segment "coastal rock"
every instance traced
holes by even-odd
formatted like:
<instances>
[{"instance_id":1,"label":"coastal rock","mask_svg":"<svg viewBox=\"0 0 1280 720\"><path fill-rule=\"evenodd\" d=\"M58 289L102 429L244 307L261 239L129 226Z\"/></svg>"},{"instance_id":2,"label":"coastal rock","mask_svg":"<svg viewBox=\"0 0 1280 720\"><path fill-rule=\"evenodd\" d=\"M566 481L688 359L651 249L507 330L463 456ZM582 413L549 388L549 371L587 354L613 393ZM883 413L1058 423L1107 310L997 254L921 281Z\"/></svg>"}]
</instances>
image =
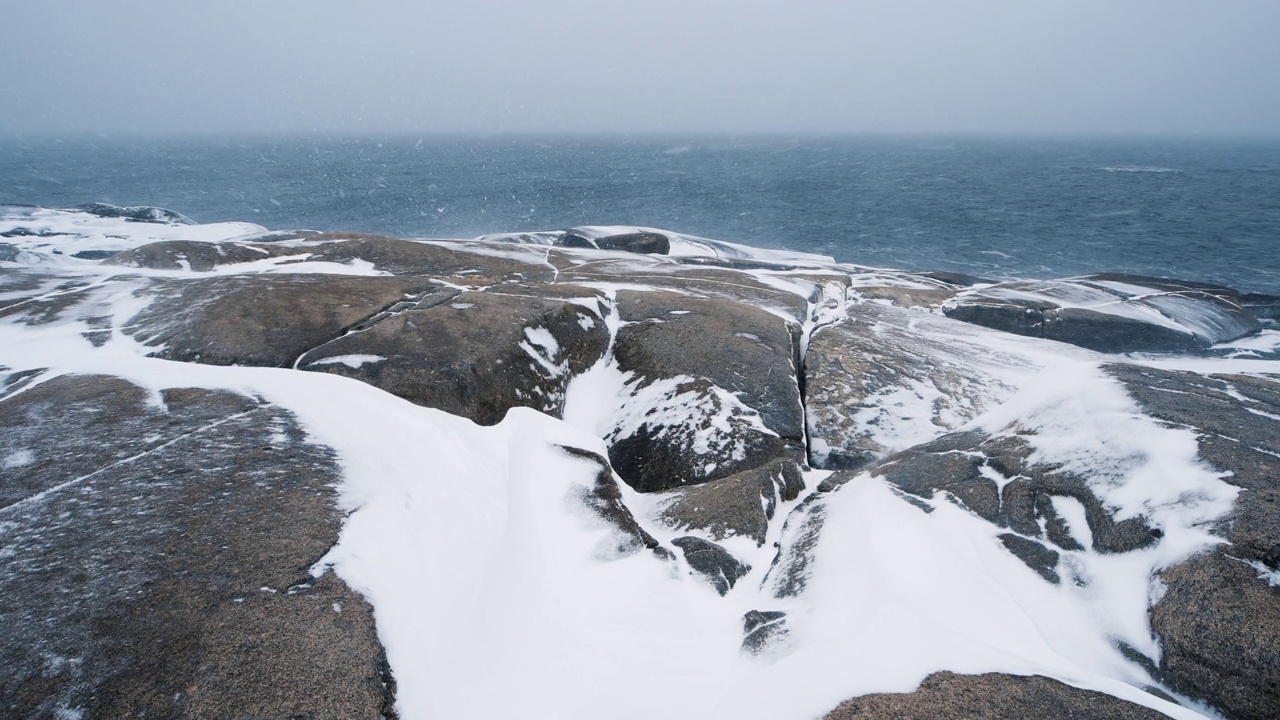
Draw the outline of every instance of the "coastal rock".
<instances>
[{"instance_id":1,"label":"coastal rock","mask_svg":"<svg viewBox=\"0 0 1280 720\"><path fill-rule=\"evenodd\" d=\"M276 248L237 243L212 243L188 241L166 241L153 243L112 254L106 263L126 267L168 270L189 270L197 272L209 272L223 265L249 262L282 255Z\"/></svg>"},{"instance_id":2,"label":"coastal rock","mask_svg":"<svg viewBox=\"0 0 1280 720\"><path fill-rule=\"evenodd\" d=\"M786 626L786 613L779 611L759 611L753 610L745 613L743 618L744 628L743 650L755 655L762 654L777 646L785 639L789 632Z\"/></svg>"},{"instance_id":3,"label":"coastal rock","mask_svg":"<svg viewBox=\"0 0 1280 720\"><path fill-rule=\"evenodd\" d=\"M710 583L721 596L726 595L738 580L750 571L750 566L745 565L719 545L696 537L686 536L671 540L672 544L679 548L690 568Z\"/></svg>"},{"instance_id":4,"label":"coastal rock","mask_svg":"<svg viewBox=\"0 0 1280 720\"><path fill-rule=\"evenodd\" d=\"M195 222L177 212L162 208L150 206L138 206L120 207L102 203L90 203L77 206L71 210L89 214L102 218L120 218L128 221L139 222L184 225L194 225Z\"/></svg>"},{"instance_id":5,"label":"coastal rock","mask_svg":"<svg viewBox=\"0 0 1280 720\"><path fill-rule=\"evenodd\" d=\"M659 550L659 542L639 525L634 516L623 501L621 492L607 459L590 451L570 446L561 446L562 450L568 454L595 464L599 468L594 484L579 497L580 501L600 518L617 531L611 547L605 549L601 556L611 559L628 556L644 549Z\"/></svg>"},{"instance_id":6,"label":"coastal rock","mask_svg":"<svg viewBox=\"0 0 1280 720\"><path fill-rule=\"evenodd\" d=\"M356 378L420 405L440 409L489 426L500 421L511 407L531 407L558 417L563 411L567 382L599 360L610 341L595 291L575 285L539 286L508 286L501 292L460 292L448 288L411 298L307 352L296 362L299 369L333 373Z\"/></svg>"},{"instance_id":7,"label":"coastal rock","mask_svg":"<svg viewBox=\"0 0 1280 720\"><path fill-rule=\"evenodd\" d=\"M810 340L805 363L805 400L810 446L809 461L815 468L848 469L863 467L890 453L930 440L971 420L980 413L1004 401L1039 370L1048 351L1033 344L925 312L867 302L847 309L848 318L819 328Z\"/></svg>"},{"instance_id":8,"label":"coastal rock","mask_svg":"<svg viewBox=\"0 0 1280 720\"><path fill-rule=\"evenodd\" d=\"M1149 527L1141 516L1118 520L1091 489L1088 480L1053 464L1034 463L1032 446L1017 435L987 435L977 430L952 434L888 457L874 467L870 473L919 498L930 499L938 492L944 492L984 519L1034 540L1046 540L1063 550L1082 550L1054 505L1058 499L1080 503L1088 527L1076 529L1089 534L1091 550L1103 553L1123 553L1149 546L1159 539L1159 529ZM1030 548L1024 542L1005 541L1009 547ZM1039 572L1037 563L1028 563ZM1038 555L1036 562L1048 556Z\"/></svg>"},{"instance_id":9,"label":"coastal rock","mask_svg":"<svg viewBox=\"0 0 1280 720\"><path fill-rule=\"evenodd\" d=\"M1189 352L1256 333L1262 325L1243 305L1239 294L1232 290L1205 284L1117 274L1101 274L1066 280L1044 281L1018 281L964 291L943 305L943 312L949 317L1021 335L1060 341L1107 353L1144 352Z\"/></svg>"},{"instance_id":10,"label":"coastal rock","mask_svg":"<svg viewBox=\"0 0 1280 720\"><path fill-rule=\"evenodd\" d=\"M694 486L671 491L663 497L660 519L675 530L701 530L717 541L736 536L749 538L762 546L779 503L794 500L805 487L800 468L794 461L783 459L727 477Z\"/></svg>"},{"instance_id":11,"label":"coastal rock","mask_svg":"<svg viewBox=\"0 0 1280 720\"><path fill-rule=\"evenodd\" d=\"M654 396L649 403L656 411L616 430L609 440L611 462L628 484L643 492L660 491L726 477L758 466L780 456L803 458L803 415L797 377L797 338L792 327L771 313L741 304L669 293L621 291L617 296L617 306L622 322L612 349L619 370L631 379L637 393Z\"/></svg>"},{"instance_id":12,"label":"coastal rock","mask_svg":"<svg viewBox=\"0 0 1280 720\"><path fill-rule=\"evenodd\" d=\"M670 240L666 235L656 232L642 231L613 234L600 234L589 228L576 228L567 231L554 243L558 246L573 248L611 250L642 254L667 255L670 251Z\"/></svg>"},{"instance_id":13,"label":"coastal rock","mask_svg":"<svg viewBox=\"0 0 1280 720\"><path fill-rule=\"evenodd\" d=\"M217 365L241 365L292 367L298 358L311 349L343 335L349 328L400 302L420 297L440 287L426 279L375 278L315 275L240 275L189 280L162 280L147 287L144 292L155 299L131 321L129 330L139 341L160 348L153 354L168 359Z\"/></svg>"},{"instance_id":14,"label":"coastal rock","mask_svg":"<svg viewBox=\"0 0 1280 720\"><path fill-rule=\"evenodd\" d=\"M939 672L927 677L915 692L871 694L848 700L824 716L824 720L883 720L889 718L910 718L914 720L951 720L957 718L972 720L1016 720L1033 717L1042 720L1081 720L1085 719L1132 720L1163 720L1167 716L1154 710L1098 692L1076 688L1043 676L1021 676L992 673L981 675L960 675L949 672Z\"/></svg>"},{"instance_id":15,"label":"coastal rock","mask_svg":"<svg viewBox=\"0 0 1280 720\"><path fill-rule=\"evenodd\" d=\"M1210 376L1117 364L1106 367L1151 416L1197 430L1200 458L1223 475L1223 481L1241 488L1233 510L1214 530L1229 542L1160 573L1163 593L1150 611L1152 629L1162 642L1159 676L1174 689L1205 701L1232 718L1260 719L1273 716L1280 703L1280 382L1273 378L1232 375Z\"/></svg>"},{"instance_id":16,"label":"coastal rock","mask_svg":"<svg viewBox=\"0 0 1280 720\"><path fill-rule=\"evenodd\" d=\"M194 389L168 389L153 399L144 389L115 377L78 375L54 377L0 401L0 553L6 559L0 569L0 668L0 714L9 717L60 717L79 712L94 717L177 716L229 717L283 715L323 718L376 717L391 712L394 688L374 627L371 606L330 572L314 577L307 570L336 542L342 519L334 504L339 472L331 451L308 443L289 413L269 404L232 393Z\"/></svg>"}]
</instances>

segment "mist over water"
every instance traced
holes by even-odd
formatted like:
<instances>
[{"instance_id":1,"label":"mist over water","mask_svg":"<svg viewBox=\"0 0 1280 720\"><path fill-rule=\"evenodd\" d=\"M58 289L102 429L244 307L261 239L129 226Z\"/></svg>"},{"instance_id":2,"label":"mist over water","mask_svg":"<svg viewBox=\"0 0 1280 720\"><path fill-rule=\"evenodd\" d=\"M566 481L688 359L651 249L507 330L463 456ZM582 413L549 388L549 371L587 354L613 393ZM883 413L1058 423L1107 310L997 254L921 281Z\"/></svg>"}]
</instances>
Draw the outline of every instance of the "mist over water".
<instances>
[{"instance_id":1,"label":"mist over water","mask_svg":"<svg viewBox=\"0 0 1280 720\"><path fill-rule=\"evenodd\" d=\"M381 138L0 140L0 201L63 207L91 201L168 206L201 222L244 219L275 229L302 228L355 230L411 237L469 237L491 232L564 228L584 224L640 224L750 244L824 253L846 262L899 268L952 270L993 277L1056 277L1103 271L1122 271L1220 283L1247 291L1280 293L1280 140L994 139L931 137L671 137L398 136Z\"/></svg>"}]
</instances>

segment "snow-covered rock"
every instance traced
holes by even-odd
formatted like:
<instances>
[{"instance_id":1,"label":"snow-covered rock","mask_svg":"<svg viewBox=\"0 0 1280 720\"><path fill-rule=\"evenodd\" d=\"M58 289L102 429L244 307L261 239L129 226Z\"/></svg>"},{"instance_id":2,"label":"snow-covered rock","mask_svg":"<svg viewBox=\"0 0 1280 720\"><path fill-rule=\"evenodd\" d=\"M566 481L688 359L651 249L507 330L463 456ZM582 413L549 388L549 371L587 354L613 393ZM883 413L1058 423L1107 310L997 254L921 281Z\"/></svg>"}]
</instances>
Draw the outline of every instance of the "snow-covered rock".
<instances>
[{"instance_id":1,"label":"snow-covered rock","mask_svg":"<svg viewBox=\"0 0 1280 720\"><path fill-rule=\"evenodd\" d=\"M647 228L593 227L458 239L405 240L353 233L273 232L248 224L193 225L177 214L144 209L76 211L6 206L0 213L0 603L0 715L68 717L180 714L216 716L742 718L1020 716L1269 718L1280 686L1280 333L1267 327L1272 300L1191 283L1113 276L993 284L976 277L873 269Z\"/></svg>"}]
</instances>

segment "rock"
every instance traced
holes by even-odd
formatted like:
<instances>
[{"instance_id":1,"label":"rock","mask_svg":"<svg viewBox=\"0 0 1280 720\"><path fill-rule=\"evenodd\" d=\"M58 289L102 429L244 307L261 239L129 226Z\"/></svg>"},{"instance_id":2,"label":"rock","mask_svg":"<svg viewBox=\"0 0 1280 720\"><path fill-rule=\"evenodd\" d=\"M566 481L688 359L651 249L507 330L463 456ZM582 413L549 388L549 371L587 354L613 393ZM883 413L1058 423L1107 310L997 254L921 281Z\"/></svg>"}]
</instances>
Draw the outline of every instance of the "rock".
<instances>
[{"instance_id":1,"label":"rock","mask_svg":"<svg viewBox=\"0 0 1280 720\"><path fill-rule=\"evenodd\" d=\"M786 613L779 611L760 611L752 610L744 614L744 637L742 645L742 650L756 655L761 654L775 647L787 636L788 632L785 621Z\"/></svg>"},{"instance_id":2,"label":"rock","mask_svg":"<svg viewBox=\"0 0 1280 720\"><path fill-rule=\"evenodd\" d=\"M186 269L198 272L208 272L222 265L249 262L283 255L278 248L236 243L214 243L191 241L166 241L149 244L111 254L106 264L127 267L173 270Z\"/></svg>"},{"instance_id":3,"label":"rock","mask_svg":"<svg viewBox=\"0 0 1280 720\"><path fill-rule=\"evenodd\" d=\"M857 469L891 453L924 442L968 422L982 412L1006 400L1042 366L1037 354L1045 352L1028 341L992 342L995 333L931 314L871 302L848 307L848 318L820 328L811 337L805 361L805 391L811 466L827 469Z\"/></svg>"},{"instance_id":4,"label":"rock","mask_svg":"<svg viewBox=\"0 0 1280 720\"><path fill-rule=\"evenodd\" d=\"M786 518L778 545L779 549L772 562L763 586L771 588L773 596L780 599L799 596L805 589L810 578L813 558L827 514L827 498L821 493L810 496L800 503Z\"/></svg>"},{"instance_id":5,"label":"rock","mask_svg":"<svg viewBox=\"0 0 1280 720\"><path fill-rule=\"evenodd\" d=\"M602 257L598 253L588 256L570 250L551 248L545 260L559 270L558 282L605 282L631 286L642 284L655 290L663 290L689 297L726 300L736 304L743 304L801 323L810 316L810 302L818 300L818 285L829 283L848 287L848 275L799 273L785 275L788 290L766 283L754 274L695 262L683 257L674 258L650 255ZM724 264L735 265L745 261L723 260Z\"/></svg>"},{"instance_id":6,"label":"rock","mask_svg":"<svg viewBox=\"0 0 1280 720\"><path fill-rule=\"evenodd\" d=\"M940 671L927 677L915 692L871 694L846 701L825 716L825 720L885 720L891 718L909 718L913 720L1023 720L1028 717L1046 720L1165 720L1164 714L1140 705L1098 692L1076 688L1043 676L1018 676L995 673L980 675L961 675Z\"/></svg>"},{"instance_id":7,"label":"rock","mask_svg":"<svg viewBox=\"0 0 1280 720\"><path fill-rule=\"evenodd\" d=\"M619 251L640 254L667 255L670 251L670 239L662 233L637 229L631 232L611 232L611 228L593 227L579 227L565 231L553 242L557 246L571 248L584 248Z\"/></svg>"},{"instance_id":8,"label":"rock","mask_svg":"<svg viewBox=\"0 0 1280 720\"><path fill-rule=\"evenodd\" d=\"M156 298L130 322L129 331L141 342L161 347L155 354L168 359L210 364L290 367L309 350L343 335L347 329L395 304L440 288L426 279L269 274L158 281L145 291Z\"/></svg>"},{"instance_id":9,"label":"rock","mask_svg":"<svg viewBox=\"0 0 1280 720\"><path fill-rule=\"evenodd\" d=\"M1060 554L1046 547L1042 543L1011 533L1004 533L998 537L1007 550L1024 562L1028 567L1035 571L1049 582L1057 584L1061 581L1056 569L1060 558Z\"/></svg>"},{"instance_id":10,"label":"rock","mask_svg":"<svg viewBox=\"0 0 1280 720\"><path fill-rule=\"evenodd\" d=\"M119 207L103 203L91 203L75 206L72 211L84 212L101 218L122 218L126 220L137 222L183 225L196 225L194 221L176 212L162 208L147 206L141 206Z\"/></svg>"},{"instance_id":11,"label":"rock","mask_svg":"<svg viewBox=\"0 0 1280 720\"><path fill-rule=\"evenodd\" d=\"M563 451L570 455L596 464L599 468L594 485L582 493L578 499L617 532L614 543L602 556L612 559L628 556L644 549L659 550L659 542L639 525L631 512L623 502L621 492L607 459L591 451L569 446L560 446Z\"/></svg>"},{"instance_id":12,"label":"rock","mask_svg":"<svg viewBox=\"0 0 1280 720\"><path fill-rule=\"evenodd\" d=\"M336 542L342 518L334 506L338 469L332 451L309 443L289 412L233 393L193 389L164 390L159 408L143 389L114 377L61 375L0 401L0 486L4 493L0 514L0 627L0 715L7 717L60 717L79 712L91 717L186 716L206 717L299 716L322 718L377 717L392 712L394 688L366 601L329 572L316 579L307 570Z\"/></svg>"},{"instance_id":13,"label":"rock","mask_svg":"<svg viewBox=\"0 0 1280 720\"><path fill-rule=\"evenodd\" d=\"M623 323L612 348L619 371L630 373L635 392L661 396L650 401L656 416L619 429L610 438L610 460L626 483L643 492L660 491L726 477L758 466L779 456L803 458L803 415L796 372L798 346L794 328L769 312L737 303L658 292L619 291L617 307Z\"/></svg>"},{"instance_id":14,"label":"rock","mask_svg":"<svg viewBox=\"0 0 1280 720\"><path fill-rule=\"evenodd\" d=\"M1241 296L1241 303L1244 309L1257 318L1267 327L1274 328L1280 327L1280 296L1260 294L1246 294Z\"/></svg>"},{"instance_id":15,"label":"rock","mask_svg":"<svg viewBox=\"0 0 1280 720\"><path fill-rule=\"evenodd\" d=\"M295 249L309 254L308 261L323 261L344 263L369 262L379 271L406 276L418 275L445 278L466 277L470 286L489 285L504 281L516 282L551 281L556 273L545 261L545 249L518 249L507 246L500 252L494 246L478 242L407 240L355 233L321 233L309 238L308 245Z\"/></svg>"},{"instance_id":16,"label":"rock","mask_svg":"<svg viewBox=\"0 0 1280 720\"><path fill-rule=\"evenodd\" d=\"M17 262L18 254L22 251L18 247L7 243L0 243L0 262Z\"/></svg>"},{"instance_id":17,"label":"rock","mask_svg":"<svg viewBox=\"0 0 1280 720\"><path fill-rule=\"evenodd\" d=\"M499 423L511 407L531 407L558 417L563 413L565 390L570 379L598 362L608 346L609 337L593 290L575 286L512 287L504 293L443 291L422 298L310 351L297 362L301 369L339 374L356 378L418 404L469 418L482 425Z\"/></svg>"},{"instance_id":18,"label":"rock","mask_svg":"<svg viewBox=\"0 0 1280 720\"><path fill-rule=\"evenodd\" d=\"M1116 522L1112 513L1091 491L1087 480L1055 466L1031 463L1032 447L1024 440L1015 436L988 436L978 431L967 431L946 436L889 457L872 469L872 476L882 478L908 493L928 499L937 491L945 491L984 519L1028 537L1049 540L1064 550L1080 549L1079 545L1065 530L1065 522L1053 508L1052 498L1068 498L1079 502L1084 509L1093 551L1105 553L1123 553L1149 546L1158 540L1158 535L1140 516ZM993 477L1002 478L1002 492Z\"/></svg>"},{"instance_id":19,"label":"rock","mask_svg":"<svg viewBox=\"0 0 1280 720\"><path fill-rule=\"evenodd\" d=\"M924 288L885 286L859 286L856 292L865 300L884 300L896 306L907 308L921 308L928 309L939 307L945 302L956 295L956 291L951 289L935 288Z\"/></svg>"},{"instance_id":20,"label":"rock","mask_svg":"<svg viewBox=\"0 0 1280 720\"><path fill-rule=\"evenodd\" d=\"M716 541L736 536L749 537L761 546L765 541L769 526L779 503L794 500L805 487L800 467L791 460L783 459L727 477L694 486L671 491L661 500L663 504L659 518L671 528L679 530L697 529L706 532Z\"/></svg>"},{"instance_id":21,"label":"rock","mask_svg":"<svg viewBox=\"0 0 1280 720\"><path fill-rule=\"evenodd\" d=\"M1257 332L1261 327L1256 317L1243 307L1238 292L1206 284L1113 274L1053 281L1017 281L962 292L943 306L944 313L949 317L1021 335L1060 341L1102 352L1191 352Z\"/></svg>"},{"instance_id":22,"label":"rock","mask_svg":"<svg viewBox=\"0 0 1280 720\"><path fill-rule=\"evenodd\" d=\"M566 231L554 242L554 246L577 249L599 249L591 239L582 236L570 231Z\"/></svg>"},{"instance_id":23,"label":"rock","mask_svg":"<svg viewBox=\"0 0 1280 720\"><path fill-rule=\"evenodd\" d=\"M706 579L721 596L726 595L738 580L749 572L751 568L738 560L717 544L697 537L686 536L672 540L672 544L680 549L691 569Z\"/></svg>"},{"instance_id":24,"label":"rock","mask_svg":"<svg viewBox=\"0 0 1280 720\"><path fill-rule=\"evenodd\" d=\"M1173 689L1194 698L1205 700L1228 717L1243 720L1273 719L1280 702L1280 604L1280 588L1259 579L1259 570L1235 558L1229 550L1202 554L1159 574L1165 592L1150 610L1151 628L1160 640L1162 649L1157 676Z\"/></svg>"},{"instance_id":25,"label":"rock","mask_svg":"<svg viewBox=\"0 0 1280 720\"><path fill-rule=\"evenodd\" d=\"M667 255L670 250L670 241L666 236L659 233L647 232L638 232L600 237L595 239L596 246L604 250L615 250L643 254Z\"/></svg>"},{"instance_id":26,"label":"rock","mask_svg":"<svg viewBox=\"0 0 1280 720\"><path fill-rule=\"evenodd\" d=\"M1164 592L1150 610L1151 626L1162 645L1158 674L1172 689L1206 701L1231 718L1269 718L1280 705L1280 566L1280 384L1273 378L1231 375L1207 376L1128 365L1106 365L1107 372L1120 381L1148 414L1167 422L1197 430L1200 458L1223 475L1223 481L1241 488L1232 511L1213 529L1229 542L1160 573Z\"/></svg>"}]
</instances>

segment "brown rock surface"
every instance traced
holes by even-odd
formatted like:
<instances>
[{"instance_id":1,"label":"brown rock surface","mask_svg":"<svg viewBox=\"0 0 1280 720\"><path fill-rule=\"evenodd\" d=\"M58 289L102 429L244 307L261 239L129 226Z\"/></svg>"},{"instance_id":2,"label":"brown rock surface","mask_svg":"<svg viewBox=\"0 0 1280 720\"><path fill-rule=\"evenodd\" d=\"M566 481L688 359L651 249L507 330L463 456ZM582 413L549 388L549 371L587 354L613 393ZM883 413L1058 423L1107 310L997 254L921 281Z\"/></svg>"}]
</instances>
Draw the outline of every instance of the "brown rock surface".
<instances>
[{"instance_id":1,"label":"brown rock surface","mask_svg":"<svg viewBox=\"0 0 1280 720\"><path fill-rule=\"evenodd\" d=\"M314 579L308 570L336 541L341 519L333 503L338 470L330 450L309 444L289 414L272 405L227 392L175 388L162 393L163 408L149 403L147 394L123 380L100 376L61 376L0 400L0 454L7 458L0 479L6 506L0 509L0 628L0 715L7 717L61 717L79 712L88 717L377 717L391 713L394 692L367 602L330 573Z\"/></svg>"},{"instance_id":2,"label":"brown rock surface","mask_svg":"<svg viewBox=\"0 0 1280 720\"><path fill-rule=\"evenodd\" d=\"M825 716L825 720L1003 720L1160 720L1167 716L1159 712L1103 693L1073 687L1043 676L1018 676L992 673L981 675L958 675L947 671L929 675L915 692L871 694L846 701Z\"/></svg>"}]
</instances>

